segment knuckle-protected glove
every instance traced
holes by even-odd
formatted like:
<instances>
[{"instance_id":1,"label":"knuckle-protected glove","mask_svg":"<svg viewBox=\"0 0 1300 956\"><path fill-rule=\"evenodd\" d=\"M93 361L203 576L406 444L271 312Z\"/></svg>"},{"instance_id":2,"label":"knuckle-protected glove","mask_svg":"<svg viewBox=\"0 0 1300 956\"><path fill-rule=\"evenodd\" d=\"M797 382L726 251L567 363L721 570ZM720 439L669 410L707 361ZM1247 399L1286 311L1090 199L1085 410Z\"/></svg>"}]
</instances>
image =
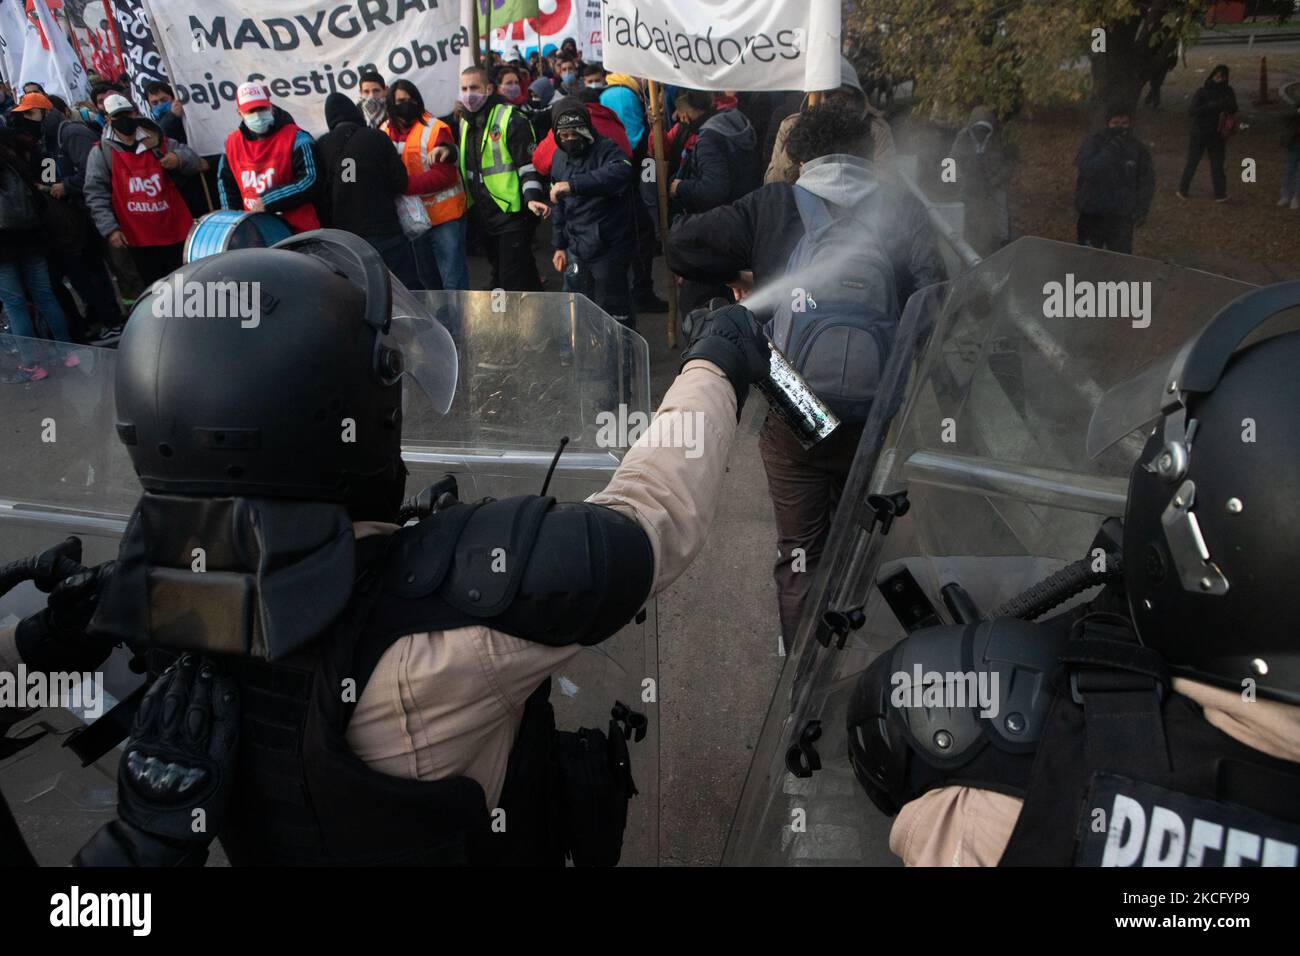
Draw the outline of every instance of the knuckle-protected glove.
<instances>
[{"instance_id":1,"label":"knuckle-protected glove","mask_svg":"<svg viewBox=\"0 0 1300 956\"><path fill-rule=\"evenodd\" d=\"M22 660L32 669L43 671L87 671L97 669L111 652L113 643L88 637L85 632L96 609L102 588L113 572L114 562L108 562L90 570L77 565L74 572L62 577L52 588L46 607L21 621L15 631L16 648ZM80 557L80 542L77 542L77 556Z\"/></svg>"},{"instance_id":2,"label":"knuckle-protected glove","mask_svg":"<svg viewBox=\"0 0 1300 956\"><path fill-rule=\"evenodd\" d=\"M142 698L118 771L118 819L104 825L77 855L73 863L80 866L201 866L206 861L208 844L221 833L233 788L239 721L239 699L235 681L219 674L206 659L187 654L166 670Z\"/></svg>"},{"instance_id":3,"label":"knuckle-protected glove","mask_svg":"<svg viewBox=\"0 0 1300 956\"><path fill-rule=\"evenodd\" d=\"M186 653L156 680L140 703L119 769L119 814L122 820L142 831L180 843L207 845L220 831L228 808L237 747L239 710L238 691L233 679L220 675L206 659Z\"/></svg>"},{"instance_id":4,"label":"knuckle-protected glove","mask_svg":"<svg viewBox=\"0 0 1300 956\"><path fill-rule=\"evenodd\" d=\"M694 309L684 320L683 325L689 345L683 355L682 366L694 359L706 359L722 370L736 391L738 420L751 384L768 376L770 366L770 348L752 313L741 304L732 304L717 308Z\"/></svg>"},{"instance_id":5,"label":"knuckle-protected glove","mask_svg":"<svg viewBox=\"0 0 1300 956\"><path fill-rule=\"evenodd\" d=\"M73 536L40 554L9 563L0 568L0 595L4 594L23 581L33 581L39 590L49 594L63 579L84 569L81 564L82 544L79 538Z\"/></svg>"}]
</instances>

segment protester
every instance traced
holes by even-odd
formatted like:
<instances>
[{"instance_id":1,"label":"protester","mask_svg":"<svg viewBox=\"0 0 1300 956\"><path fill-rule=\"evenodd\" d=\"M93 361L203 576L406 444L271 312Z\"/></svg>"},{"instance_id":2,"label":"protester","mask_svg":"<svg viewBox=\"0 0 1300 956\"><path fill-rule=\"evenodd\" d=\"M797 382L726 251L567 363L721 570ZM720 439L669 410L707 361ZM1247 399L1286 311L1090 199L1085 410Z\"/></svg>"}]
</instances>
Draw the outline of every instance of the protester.
<instances>
[{"instance_id":1,"label":"protester","mask_svg":"<svg viewBox=\"0 0 1300 956\"><path fill-rule=\"evenodd\" d=\"M1131 255L1134 228L1143 224L1149 212L1155 189L1155 174L1150 150L1132 135L1132 109L1120 103L1109 108L1106 129L1088 136L1074 160L1078 170L1076 190L1076 205L1079 212L1077 235L1080 244Z\"/></svg>"},{"instance_id":2,"label":"protester","mask_svg":"<svg viewBox=\"0 0 1300 956\"><path fill-rule=\"evenodd\" d=\"M1209 156L1211 180L1216 201L1226 202L1225 148L1227 139L1236 132L1238 105L1234 90L1229 83L1229 67L1220 63L1214 67L1201 89L1196 91L1189 107L1192 123L1186 162L1177 193L1180 198L1186 200L1191 183L1203 153Z\"/></svg>"},{"instance_id":3,"label":"protester","mask_svg":"<svg viewBox=\"0 0 1300 956\"><path fill-rule=\"evenodd\" d=\"M796 183L770 183L732 203L702 214L685 216L674 224L666 252L670 269L698 283L728 283L742 296L788 273L792 257L809 233L806 215L837 224L829 230L819 221L812 236L838 236L841 242L830 252L824 275L801 278L815 295L819 308L806 312L810 324L803 341L815 338L819 322L841 323L863 336L874 320L873 342L890 341L905 301L915 289L945 280L943 266L925 207L912 194L884 177L862 156L869 155L872 122L858 104L840 100L814 107L801 115L788 134L788 153L801 171ZM864 408L840 412L843 423L835 434L806 451L782 422L769 415L759 438L777 525L780 555L774 568L785 647L792 642L865 421ZM871 390L888 354L878 349L875 363L846 369L843 339L839 351L824 358L856 390ZM835 307L846 288L873 308L847 316ZM827 370L800 365L815 388ZM859 258L872 268L857 268Z\"/></svg>"},{"instance_id":4,"label":"protester","mask_svg":"<svg viewBox=\"0 0 1300 956\"><path fill-rule=\"evenodd\" d=\"M633 152L633 165L638 169L645 169L645 160L650 155L649 126L640 84L636 79L625 74L613 73L603 75L608 86L599 90L600 104L614 113L625 131ZM666 312L670 304L657 296L654 287L653 261L658 247L654 220L651 216L650 206L643 202L635 202L634 207L636 234L636 247L633 259L633 294L635 306L639 312L651 313Z\"/></svg>"},{"instance_id":5,"label":"protester","mask_svg":"<svg viewBox=\"0 0 1300 956\"><path fill-rule=\"evenodd\" d=\"M1281 197L1278 202L1278 206L1288 206L1293 210L1300 210L1300 103L1296 108L1285 120L1280 142L1285 152L1285 166Z\"/></svg>"},{"instance_id":6,"label":"protester","mask_svg":"<svg viewBox=\"0 0 1300 956\"><path fill-rule=\"evenodd\" d=\"M31 105L15 114L12 124L0 129L0 301L8 318L10 332L15 335L19 358L17 374L6 377L5 383L32 382L47 378L49 373L41 364L38 347L31 341L37 335L27 301L29 297L54 338L62 343L71 341L64 313L53 293L46 256L47 242L41 216L39 149L42 117L23 116L32 110ZM75 353L68 352L63 363L70 367L79 364ZM26 93L21 104L33 102Z\"/></svg>"},{"instance_id":7,"label":"protester","mask_svg":"<svg viewBox=\"0 0 1300 956\"><path fill-rule=\"evenodd\" d=\"M576 54L561 54L557 60L557 73L559 80L556 90L557 95L564 96L573 96L577 94L581 87L579 64Z\"/></svg>"},{"instance_id":8,"label":"protester","mask_svg":"<svg viewBox=\"0 0 1300 956\"><path fill-rule=\"evenodd\" d=\"M565 98L555 103L553 125L559 147L551 171L553 266L565 276L564 291L584 293L604 311L634 329L636 325L627 276L634 245L633 209L635 172L627 151L596 131L586 105L577 100Z\"/></svg>"},{"instance_id":9,"label":"protester","mask_svg":"<svg viewBox=\"0 0 1300 956\"><path fill-rule=\"evenodd\" d=\"M523 106L528 99L522 84L522 76L518 68L511 66L501 67L497 72L495 82L498 91L504 101L515 106Z\"/></svg>"},{"instance_id":10,"label":"protester","mask_svg":"<svg viewBox=\"0 0 1300 956\"><path fill-rule=\"evenodd\" d=\"M183 121L184 110L182 104L175 99L174 91L170 85L161 81L152 81L145 85L144 90L152 118L166 136L183 144L187 144L187 137Z\"/></svg>"},{"instance_id":11,"label":"protester","mask_svg":"<svg viewBox=\"0 0 1300 956\"><path fill-rule=\"evenodd\" d=\"M60 250L52 243L50 259L52 284L57 293L65 276L86 306L85 322L81 328L74 327L75 315L64 306L73 340L86 341L112 337L120 333L124 320L105 263L102 237L96 228L85 198L85 179L91 152L97 147L100 136L59 98L50 97L58 122L56 168L59 180L50 187L49 197L58 203L63 218L73 224L75 239L67 248Z\"/></svg>"},{"instance_id":12,"label":"protester","mask_svg":"<svg viewBox=\"0 0 1300 956\"><path fill-rule=\"evenodd\" d=\"M676 113L679 121L670 160L674 154L680 157L671 175L669 194L679 212L700 213L735 200L755 189L760 184L757 166L757 141L752 126L737 109L717 110L712 92L681 90L676 97Z\"/></svg>"},{"instance_id":13,"label":"protester","mask_svg":"<svg viewBox=\"0 0 1300 956\"><path fill-rule=\"evenodd\" d=\"M953 159L959 192L964 205L965 238L981 256L990 255L1009 242L1011 235L1008 188L1013 172L1013 152L1003 142L994 112L981 104L971 109L968 125L956 135L949 151L949 157Z\"/></svg>"},{"instance_id":14,"label":"protester","mask_svg":"<svg viewBox=\"0 0 1300 956\"><path fill-rule=\"evenodd\" d=\"M864 92L856 70L846 57L841 57L841 84L839 89L822 94L826 102L843 101L858 106L871 118L872 131L871 142L872 154L864 157L886 168L892 164L895 153L892 131L884 114L870 104ZM799 114L795 113L782 120L777 130L770 162L764 176L764 182L769 183L779 181L793 182L798 176L797 165L791 161L785 144L792 126Z\"/></svg>"},{"instance_id":15,"label":"protester","mask_svg":"<svg viewBox=\"0 0 1300 956\"><path fill-rule=\"evenodd\" d=\"M456 153L451 126L427 113L419 90L407 80L396 80L390 89L387 110L389 118L384 129L400 156L408 177L405 195L399 202L405 213L402 217L402 228L410 240L416 267L420 280L418 287L431 290L466 290L469 286L466 244L466 194L456 162Z\"/></svg>"},{"instance_id":16,"label":"protester","mask_svg":"<svg viewBox=\"0 0 1300 956\"><path fill-rule=\"evenodd\" d=\"M551 131L551 121L550 106L554 97L554 83L546 77L540 77L531 83L524 103L520 108L530 122L533 129L535 141L540 142Z\"/></svg>"},{"instance_id":17,"label":"protester","mask_svg":"<svg viewBox=\"0 0 1300 956\"><path fill-rule=\"evenodd\" d=\"M588 89L598 90L601 104L615 113L623 127L633 149L637 150L643 144L648 130L646 112L641 96L639 84L634 78L623 74L606 74L597 63L593 74L590 66L584 77ZM594 82L593 78L598 76L599 80Z\"/></svg>"},{"instance_id":18,"label":"protester","mask_svg":"<svg viewBox=\"0 0 1300 956\"><path fill-rule=\"evenodd\" d=\"M567 104L577 101L583 105L595 133L613 142L628 159L633 158L634 152L623 127L614 113L600 103L595 91L585 91L579 97L564 97L553 102L552 116L556 115L555 109L561 101ZM533 164L540 177L552 177L552 164L559 150L556 131L552 130L537 145L533 154Z\"/></svg>"},{"instance_id":19,"label":"protester","mask_svg":"<svg viewBox=\"0 0 1300 956\"><path fill-rule=\"evenodd\" d=\"M115 93L105 99L104 107L109 122L98 148L90 153L85 179L85 197L97 228L112 246L128 249L138 272L146 287L182 266L184 240L194 222L174 179L199 173L202 161L189 147L163 135L157 124L139 117L132 102Z\"/></svg>"},{"instance_id":20,"label":"protester","mask_svg":"<svg viewBox=\"0 0 1300 956\"><path fill-rule=\"evenodd\" d=\"M325 115L328 131L316 141L321 160L322 188L317 206L323 226L345 230L361 236L380 253L391 272L408 288L421 288L412 248L399 220L397 200L406 193L409 173L385 132L369 128L361 109L344 94L336 92L328 95L325 104Z\"/></svg>"},{"instance_id":21,"label":"protester","mask_svg":"<svg viewBox=\"0 0 1300 956\"><path fill-rule=\"evenodd\" d=\"M381 74L375 71L365 71L360 74L358 86L360 97L357 102L367 126L373 129L379 129L388 118L387 109L388 87Z\"/></svg>"},{"instance_id":22,"label":"protester","mask_svg":"<svg viewBox=\"0 0 1300 956\"><path fill-rule=\"evenodd\" d=\"M543 186L531 160L535 145L532 128L524 113L497 95L485 69L472 66L462 72L460 101L463 107L459 121L459 169L467 192L467 205L483 240L492 270L491 287L523 291L540 291L542 286L531 249L528 224L530 211L546 219L550 213Z\"/></svg>"},{"instance_id":23,"label":"protester","mask_svg":"<svg viewBox=\"0 0 1300 956\"><path fill-rule=\"evenodd\" d=\"M249 82L239 86L236 97L241 123L228 137L218 170L219 197L222 208L276 213L297 232L315 229L321 224L313 203L319 188L318 165L315 144L310 134L296 126L289 114L271 102L269 90L261 84Z\"/></svg>"}]
</instances>

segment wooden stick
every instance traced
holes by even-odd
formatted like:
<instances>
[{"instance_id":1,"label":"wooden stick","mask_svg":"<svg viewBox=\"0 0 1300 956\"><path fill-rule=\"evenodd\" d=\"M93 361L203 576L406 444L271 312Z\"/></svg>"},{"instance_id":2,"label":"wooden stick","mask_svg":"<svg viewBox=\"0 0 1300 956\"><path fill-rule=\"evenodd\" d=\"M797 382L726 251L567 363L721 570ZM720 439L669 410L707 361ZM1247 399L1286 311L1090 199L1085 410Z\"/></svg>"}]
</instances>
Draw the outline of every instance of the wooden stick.
<instances>
[{"instance_id":1,"label":"wooden stick","mask_svg":"<svg viewBox=\"0 0 1300 956\"><path fill-rule=\"evenodd\" d=\"M655 80L649 80L647 107L651 122L651 132L655 155L655 170L658 198L659 225L665 258L669 234L668 165L666 153L663 108L660 86ZM669 311L667 321L667 340L670 348L676 348L676 329L679 306L678 290L675 276L669 270L668 293Z\"/></svg>"}]
</instances>

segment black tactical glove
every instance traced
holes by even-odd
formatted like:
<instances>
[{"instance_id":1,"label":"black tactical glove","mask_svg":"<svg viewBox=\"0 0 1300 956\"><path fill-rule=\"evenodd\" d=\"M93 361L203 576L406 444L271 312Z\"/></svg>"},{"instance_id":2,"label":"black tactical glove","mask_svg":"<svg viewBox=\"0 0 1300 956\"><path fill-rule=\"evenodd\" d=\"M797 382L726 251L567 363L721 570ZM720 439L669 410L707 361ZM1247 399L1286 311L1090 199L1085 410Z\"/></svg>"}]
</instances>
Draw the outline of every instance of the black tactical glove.
<instances>
[{"instance_id":1,"label":"black tactical glove","mask_svg":"<svg viewBox=\"0 0 1300 956\"><path fill-rule=\"evenodd\" d=\"M738 421L751 383L761 380L769 374L770 348L752 313L741 304L731 304L718 308L705 308L694 310L684 319L683 326L688 339L688 347L683 354L682 366L694 359L706 359L722 370L736 391Z\"/></svg>"},{"instance_id":2,"label":"black tactical glove","mask_svg":"<svg viewBox=\"0 0 1300 956\"><path fill-rule=\"evenodd\" d=\"M207 660L188 653L164 671L142 699L118 770L119 819L104 826L76 857L76 865L202 865L207 856L207 847L223 827L233 787L239 724L239 700L235 681L218 674Z\"/></svg>"},{"instance_id":3,"label":"black tactical glove","mask_svg":"<svg viewBox=\"0 0 1300 956\"><path fill-rule=\"evenodd\" d=\"M85 631L95 611L102 587L112 574L114 562L108 562L88 570L76 564L73 572L54 585L45 608L18 623L15 634L16 647L22 660L33 670L74 672L93 671L111 654L112 642L88 637ZM42 577L34 579L41 588ZM80 541L76 552L80 557Z\"/></svg>"},{"instance_id":4,"label":"black tactical glove","mask_svg":"<svg viewBox=\"0 0 1300 956\"><path fill-rule=\"evenodd\" d=\"M0 568L0 595L4 594L23 581L32 580L43 593L49 593L68 576L84 570L81 564L82 546L80 539L74 536L40 554L13 562Z\"/></svg>"}]
</instances>

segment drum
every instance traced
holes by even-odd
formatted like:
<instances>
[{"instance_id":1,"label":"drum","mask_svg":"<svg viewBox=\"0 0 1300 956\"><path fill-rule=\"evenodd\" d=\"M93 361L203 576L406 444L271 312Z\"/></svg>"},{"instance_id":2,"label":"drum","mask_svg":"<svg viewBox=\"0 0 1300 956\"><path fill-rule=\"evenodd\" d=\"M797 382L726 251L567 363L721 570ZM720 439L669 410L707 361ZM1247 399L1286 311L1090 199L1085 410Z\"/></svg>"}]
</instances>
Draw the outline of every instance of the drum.
<instances>
[{"instance_id":1,"label":"drum","mask_svg":"<svg viewBox=\"0 0 1300 956\"><path fill-rule=\"evenodd\" d=\"M293 234L293 229L280 217L271 213L251 213L233 210L218 210L196 220L185 242L184 261L190 263L215 254L236 249L269 247Z\"/></svg>"}]
</instances>

